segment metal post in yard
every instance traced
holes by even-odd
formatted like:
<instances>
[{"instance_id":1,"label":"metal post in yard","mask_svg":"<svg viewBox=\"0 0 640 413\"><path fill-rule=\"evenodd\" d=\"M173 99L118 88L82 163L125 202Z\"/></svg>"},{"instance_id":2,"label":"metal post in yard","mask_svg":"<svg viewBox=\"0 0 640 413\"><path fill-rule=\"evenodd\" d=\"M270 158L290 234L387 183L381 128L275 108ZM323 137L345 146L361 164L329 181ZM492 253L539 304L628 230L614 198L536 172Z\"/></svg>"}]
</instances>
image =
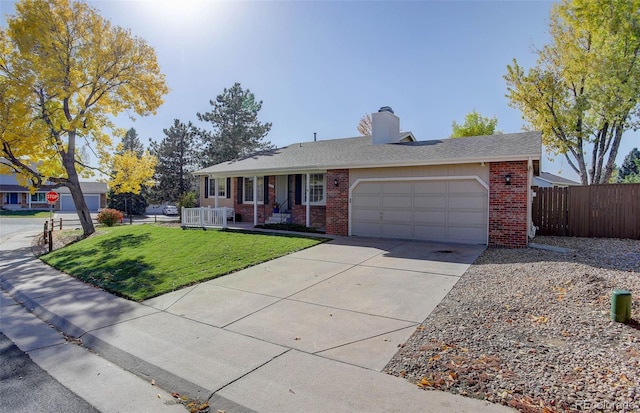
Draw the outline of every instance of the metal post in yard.
<instances>
[{"instance_id":1,"label":"metal post in yard","mask_svg":"<svg viewBox=\"0 0 640 413\"><path fill-rule=\"evenodd\" d=\"M59 228L61 231L62 229L62 217L60 217Z\"/></svg>"},{"instance_id":2,"label":"metal post in yard","mask_svg":"<svg viewBox=\"0 0 640 413\"><path fill-rule=\"evenodd\" d=\"M50 205L50 219L51 223L50 226L50 230L53 230L54 225L53 216L53 208L54 206L51 202Z\"/></svg>"},{"instance_id":3,"label":"metal post in yard","mask_svg":"<svg viewBox=\"0 0 640 413\"><path fill-rule=\"evenodd\" d=\"M49 252L51 252L53 248L53 242L52 238L53 236L53 232L51 228L48 232L48 248Z\"/></svg>"},{"instance_id":4,"label":"metal post in yard","mask_svg":"<svg viewBox=\"0 0 640 413\"><path fill-rule=\"evenodd\" d=\"M47 242L48 226L48 221L45 221L44 224L43 241L43 242Z\"/></svg>"}]
</instances>

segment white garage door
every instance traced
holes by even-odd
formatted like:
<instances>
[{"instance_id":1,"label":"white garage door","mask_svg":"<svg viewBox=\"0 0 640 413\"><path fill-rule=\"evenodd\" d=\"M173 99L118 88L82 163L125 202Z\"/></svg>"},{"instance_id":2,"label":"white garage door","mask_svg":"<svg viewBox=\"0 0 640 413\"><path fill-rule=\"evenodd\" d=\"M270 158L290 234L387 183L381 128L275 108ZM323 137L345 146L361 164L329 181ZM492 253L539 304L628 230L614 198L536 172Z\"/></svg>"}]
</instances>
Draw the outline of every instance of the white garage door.
<instances>
[{"instance_id":1,"label":"white garage door","mask_svg":"<svg viewBox=\"0 0 640 413\"><path fill-rule=\"evenodd\" d=\"M71 195L61 195L60 204L60 211L76 211L75 205ZM100 203L100 199L99 195L85 195L84 197L88 207L91 212L95 212L98 211Z\"/></svg>"},{"instance_id":2,"label":"white garage door","mask_svg":"<svg viewBox=\"0 0 640 413\"><path fill-rule=\"evenodd\" d=\"M474 179L449 179L443 180L377 181L362 181L352 191L352 203L351 234L358 236L425 240L480 244L487 244L488 208L488 191L481 183Z\"/></svg>"}]
</instances>

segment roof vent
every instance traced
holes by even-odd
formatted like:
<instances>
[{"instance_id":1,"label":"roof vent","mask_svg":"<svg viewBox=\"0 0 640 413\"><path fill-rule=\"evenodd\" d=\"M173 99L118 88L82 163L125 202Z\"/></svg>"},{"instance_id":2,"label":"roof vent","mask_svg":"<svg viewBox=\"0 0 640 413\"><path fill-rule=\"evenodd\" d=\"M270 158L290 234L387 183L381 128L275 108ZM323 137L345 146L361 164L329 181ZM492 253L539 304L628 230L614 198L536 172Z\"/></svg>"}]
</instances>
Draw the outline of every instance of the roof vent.
<instances>
[{"instance_id":1,"label":"roof vent","mask_svg":"<svg viewBox=\"0 0 640 413\"><path fill-rule=\"evenodd\" d=\"M393 109L389 106L383 106L377 111L380 112L389 112L393 114L395 114L394 113Z\"/></svg>"}]
</instances>

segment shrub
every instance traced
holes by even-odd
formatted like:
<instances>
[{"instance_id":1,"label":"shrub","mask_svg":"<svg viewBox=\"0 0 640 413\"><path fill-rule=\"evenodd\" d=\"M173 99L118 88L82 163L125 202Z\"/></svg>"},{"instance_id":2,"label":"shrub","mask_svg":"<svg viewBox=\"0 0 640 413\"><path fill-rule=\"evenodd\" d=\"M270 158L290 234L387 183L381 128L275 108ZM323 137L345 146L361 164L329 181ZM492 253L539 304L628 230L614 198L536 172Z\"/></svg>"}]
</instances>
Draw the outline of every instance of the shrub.
<instances>
[{"instance_id":1,"label":"shrub","mask_svg":"<svg viewBox=\"0 0 640 413\"><path fill-rule=\"evenodd\" d=\"M110 227L123 220L123 213L117 210L113 209L104 209L98 214L97 219L98 223L102 224L106 226Z\"/></svg>"},{"instance_id":2,"label":"shrub","mask_svg":"<svg viewBox=\"0 0 640 413\"><path fill-rule=\"evenodd\" d=\"M197 206L198 202L198 197L196 193L192 191L184 194L183 195L179 201L177 206L178 206L179 211L182 207L187 208L193 208Z\"/></svg>"}]
</instances>

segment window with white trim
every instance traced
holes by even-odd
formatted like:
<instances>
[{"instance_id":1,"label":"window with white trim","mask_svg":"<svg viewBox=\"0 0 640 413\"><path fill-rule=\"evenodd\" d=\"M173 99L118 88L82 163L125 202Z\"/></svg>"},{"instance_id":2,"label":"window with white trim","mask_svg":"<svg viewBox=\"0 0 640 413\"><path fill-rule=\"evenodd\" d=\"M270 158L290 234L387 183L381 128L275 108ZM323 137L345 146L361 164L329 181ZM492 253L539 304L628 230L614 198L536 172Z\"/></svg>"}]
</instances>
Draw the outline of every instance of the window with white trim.
<instances>
[{"instance_id":1,"label":"window with white trim","mask_svg":"<svg viewBox=\"0 0 640 413\"><path fill-rule=\"evenodd\" d=\"M227 190L226 185L227 179L225 178L210 178L209 181L209 192L208 192L210 197L214 197L215 195L215 185L216 179L218 182L218 197L226 198L227 194Z\"/></svg>"},{"instance_id":2,"label":"window with white trim","mask_svg":"<svg viewBox=\"0 0 640 413\"><path fill-rule=\"evenodd\" d=\"M244 198L243 202L248 203L253 203L253 185L254 177L244 177ZM264 177L260 176L262 177L257 177L257 203L264 203Z\"/></svg>"},{"instance_id":3,"label":"window with white trim","mask_svg":"<svg viewBox=\"0 0 640 413\"><path fill-rule=\"evenodd\" d=\"M36 193L31 195L31 202L38 203L47 203L46 194L45 192L38 192Z\"/></svg>"},{"instance_id":4,"label":"window with white trim","mask_svg":"<svg viewBox=\"0 0 640 413\"><path fill-rule=\"evenodd\" d=\"M318 174L309 174L309 184L310 204L315 205L325 205L326 177L324 173ZM307 175L303 173L302 178L302 200L306 205L306 179Z\"/></svg>"},{"instance_id":5,"label":"window with white trim","mask_svg":"<svg viewBox=\"0 0 640 413\"><path fill-rule=\"evenodd\" d=\"M227 194L227 179L225 178L218 178L218 197L226 198Z\"/></svg>"}]
</instances>

